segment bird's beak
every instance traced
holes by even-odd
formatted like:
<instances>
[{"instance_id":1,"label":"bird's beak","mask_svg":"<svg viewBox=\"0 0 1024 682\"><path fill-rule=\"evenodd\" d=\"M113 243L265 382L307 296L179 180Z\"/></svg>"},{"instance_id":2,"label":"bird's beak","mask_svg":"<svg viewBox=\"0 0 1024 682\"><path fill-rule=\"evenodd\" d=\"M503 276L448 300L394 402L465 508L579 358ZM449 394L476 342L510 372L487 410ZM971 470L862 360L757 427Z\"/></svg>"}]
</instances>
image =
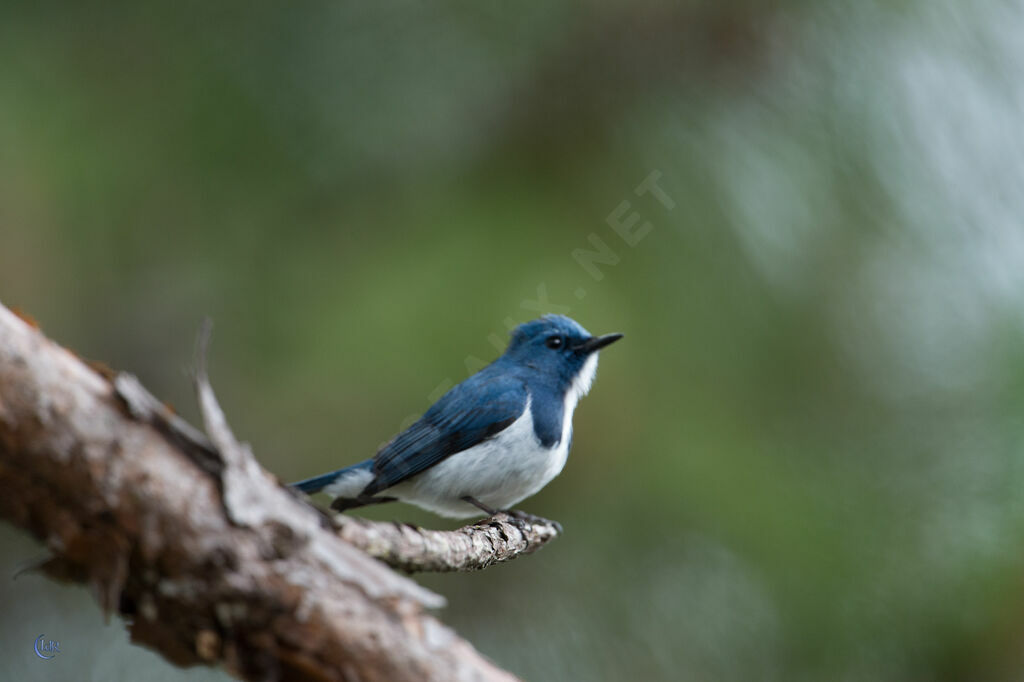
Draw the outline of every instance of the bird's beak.
<instances>
[{"instance_id":1,"label":"bird's beak","mask_svg":"<svg viewBox=\"0 0 1024 682\"><path fill-rule=\"evenodd\" d=\"M591 353L599 350L622 338L624 335L621 333L613 333L590 338L576 346L575 350L585 353Z\"/></svg>"}]
</instances>

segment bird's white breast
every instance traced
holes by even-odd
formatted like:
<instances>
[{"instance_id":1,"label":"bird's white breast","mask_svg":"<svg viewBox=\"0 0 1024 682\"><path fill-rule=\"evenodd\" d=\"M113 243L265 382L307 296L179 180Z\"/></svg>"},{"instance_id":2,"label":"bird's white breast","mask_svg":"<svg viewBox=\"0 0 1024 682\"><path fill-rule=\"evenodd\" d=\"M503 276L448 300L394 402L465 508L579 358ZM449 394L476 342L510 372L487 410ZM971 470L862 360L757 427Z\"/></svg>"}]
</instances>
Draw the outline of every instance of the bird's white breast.
<instances>
[{"instance_id":1,"label":"bird's white breast","mask_svg":"<svg viewBox=\"0 0 1024 682\"><path fill-rule=\"evenodd\" d=\"M569 442L565 437L551 448L543 447L535 433L529 397L523 411L513 423L494 437L468 449L450 456L426 471L389 489L386 493L439 514L455 518L478 516L482 512L460 498L468 495L493 508L506 509L537 492L562 471L567 459Z\"/></svg>"}]
</instances>

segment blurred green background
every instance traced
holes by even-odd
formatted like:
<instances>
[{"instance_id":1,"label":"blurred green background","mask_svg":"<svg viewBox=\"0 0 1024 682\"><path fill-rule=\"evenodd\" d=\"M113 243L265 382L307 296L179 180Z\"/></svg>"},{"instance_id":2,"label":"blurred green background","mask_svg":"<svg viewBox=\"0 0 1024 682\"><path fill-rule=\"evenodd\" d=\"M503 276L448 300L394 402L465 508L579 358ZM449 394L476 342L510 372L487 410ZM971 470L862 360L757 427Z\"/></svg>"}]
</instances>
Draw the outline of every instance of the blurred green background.
<instances>
[{"instance_id":1,"label":"blurred green background","mask_svg":"<svg viewBox=\"0 0 1024 682\"><path fill-rule=\"evenodd\" d=\"M623 331L628 338L604 354L595 388L576 413L574 449L563 474L523 508L562 521L567 534L538 554L479 574L418 577L451 601L439 616L501 665L531 680L1011 680L1024 678L1024 60L1024 9L1020 2L913 0L897 2L643 2L139 3L4 3L0 11L0 301L32 314L52 337L84 355L134 373L193 422L197 415L186 372L201 317L213 316L212 375L234 429L283 480L298 479L365 458L448 387L496 356L508 326L548 311L567 312L594 333ZM216 669L179 670L129 642L117 618L106 624L88 591L13 572L42 551L24 533L0 528L0 679L225 679ZM391 505L368 515L452 527L411 507ZM636 212L645 236L630 246L607 222ZM58 658L40 662L30 648L39 632L62 643ZM611 251L594 273L578 261L597 244ZM635 191L653 172L666 197Z\"/></svg>"}]
</instances>

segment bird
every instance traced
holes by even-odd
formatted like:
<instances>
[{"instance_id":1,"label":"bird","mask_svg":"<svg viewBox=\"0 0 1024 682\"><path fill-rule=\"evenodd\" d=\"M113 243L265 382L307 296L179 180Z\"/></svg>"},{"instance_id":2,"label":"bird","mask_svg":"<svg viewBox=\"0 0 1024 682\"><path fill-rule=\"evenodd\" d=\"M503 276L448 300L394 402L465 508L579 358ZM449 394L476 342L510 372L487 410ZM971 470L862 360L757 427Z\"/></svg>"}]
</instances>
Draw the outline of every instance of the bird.
<instances>
[{"instance_id":1,"label":"bird","mask_svg":"<svg viewBox=\"0 0 1024 682\"><path fill-rule=\"evenodd\" d=\"M334 497L331 508L340 511L392 501L409 503L444 517L460 519L512 510L513 506L538 492L563 470L572 443L572 417L579 400L589 392L596 374L599 351L623 337L619 332L594 337L574 320L564 315L550 314L515 327L504 354L445 393L417 421L382 446L374 456L356 464L291 484L306 495L322 491Z\"/></svg>"}]
</instances>

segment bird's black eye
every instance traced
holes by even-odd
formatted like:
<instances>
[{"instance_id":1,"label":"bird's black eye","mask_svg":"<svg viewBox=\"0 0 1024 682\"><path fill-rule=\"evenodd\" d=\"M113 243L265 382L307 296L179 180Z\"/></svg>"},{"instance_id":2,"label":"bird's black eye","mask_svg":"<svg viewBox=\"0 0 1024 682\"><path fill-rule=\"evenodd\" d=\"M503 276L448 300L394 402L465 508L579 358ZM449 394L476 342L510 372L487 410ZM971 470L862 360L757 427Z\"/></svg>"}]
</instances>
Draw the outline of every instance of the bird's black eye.
<instances>
[{"instance_id":1,"label":"bird's black eye","mask_svg":"<svg viewBox=\"0 0 1024 682\"><path fill-rule=\"evenodd\" d=\"M558 336L551 336L546 340L546 344L548 348L554 349L558 349L562 347L563 343L562 337Z\"/></svg>"}]
</instances>

